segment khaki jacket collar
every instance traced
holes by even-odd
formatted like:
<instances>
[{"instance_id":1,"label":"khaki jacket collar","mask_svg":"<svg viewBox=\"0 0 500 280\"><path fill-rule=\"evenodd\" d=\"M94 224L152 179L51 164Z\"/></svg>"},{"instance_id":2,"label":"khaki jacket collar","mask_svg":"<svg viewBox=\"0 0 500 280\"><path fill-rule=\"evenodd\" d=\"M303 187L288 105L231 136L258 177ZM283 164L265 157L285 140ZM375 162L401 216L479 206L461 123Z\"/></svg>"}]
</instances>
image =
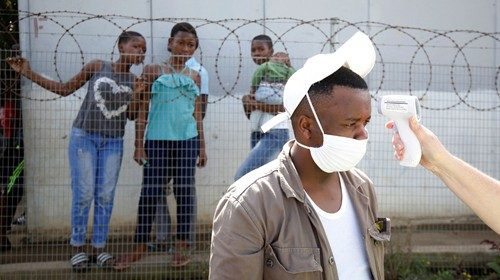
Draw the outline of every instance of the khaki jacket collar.
<instances>
[{"instance_id":1,"label":"khaki jacket collar","mask_svg":"<svg viewBox=\"0 0 500 280\"><path fill-rule=\"evenodd\" d=\"M305 192L297 170L294 165L290 155L290 150L293 145L295 140L291 140L285 144L282 151L278 157L279 165L279 180L281 189L287 198L295 198L300 202L306 204L306 207L311 207L305 201ZM369 207L369 199L362 187L370 184L366 180L359 176L357 172L353 171L347 171L345 172L339 172L345 184L353 203L355 206L362 228L366 228L368 225L367 217L362 213L366 213L366 208Z\"/></svg>"}]
</instances>

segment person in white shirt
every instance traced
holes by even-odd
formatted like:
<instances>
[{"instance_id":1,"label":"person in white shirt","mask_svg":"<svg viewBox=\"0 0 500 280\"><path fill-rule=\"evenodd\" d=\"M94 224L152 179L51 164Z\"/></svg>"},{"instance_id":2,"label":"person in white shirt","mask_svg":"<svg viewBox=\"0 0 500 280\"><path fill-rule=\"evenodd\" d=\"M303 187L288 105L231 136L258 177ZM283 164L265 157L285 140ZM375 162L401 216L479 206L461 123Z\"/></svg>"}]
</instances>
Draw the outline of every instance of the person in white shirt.
<instances>
[{"instance_id":1,"label":"person in white shirt","mask_svg":"<svg viewBox=\"0 0 500 280\"><path fill-rule=\"evenodd\" d=\"M185 64L186 67L198 72L199 75L201 80L200 87L200 95L202 102L202 119L204 119L206 112L208 100L209 90L209 76L207 71L203 65L198 62L195 58L196 57L191 57Z\"/></svg>"}]
</instances>

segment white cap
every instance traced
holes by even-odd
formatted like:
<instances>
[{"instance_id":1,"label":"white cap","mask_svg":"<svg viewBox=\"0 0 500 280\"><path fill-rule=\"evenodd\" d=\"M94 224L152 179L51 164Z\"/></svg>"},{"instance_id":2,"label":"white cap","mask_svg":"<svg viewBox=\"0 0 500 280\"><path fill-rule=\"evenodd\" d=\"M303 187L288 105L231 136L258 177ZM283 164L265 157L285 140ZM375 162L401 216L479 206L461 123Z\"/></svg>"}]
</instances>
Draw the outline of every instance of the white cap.
<instances>
[{"instance_id":1,"label":"white cap","mask_svg":"<svg viewBox=\"0 0 500 280\"><path fill-rule=\"evenodd\" d=\"M327 54L318 54L308 59L303 66L290 77L285 86L283 96L283 104L286 112L280 113L261 126L262 131L266 132L278 124L290 118L297 107L308 91L312 84L322 80L338 70L341 66L345 66L363 78L371 71L375 64L376 56L374 47L368 36L362 32L358 31L347 41L333 53Z\"/></svg>"}]
</instances>

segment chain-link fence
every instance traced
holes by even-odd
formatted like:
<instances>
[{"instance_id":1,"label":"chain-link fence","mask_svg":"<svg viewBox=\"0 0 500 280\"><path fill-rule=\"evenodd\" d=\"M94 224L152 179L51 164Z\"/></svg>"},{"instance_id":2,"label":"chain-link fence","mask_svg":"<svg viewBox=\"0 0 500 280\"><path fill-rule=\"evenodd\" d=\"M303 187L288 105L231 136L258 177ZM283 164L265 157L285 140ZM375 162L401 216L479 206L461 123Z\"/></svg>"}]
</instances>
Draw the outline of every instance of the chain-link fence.
<instances>
[{"instance_id":1,"label":"chain-link fence","mask_svg":"<svg viewBox=\"0 0 500 280\"><path fill-rule=\"evenodd\" d=\"M13 20L1 27L3 37L8 36L12 47L3 46L1 67L2 195L2 253L0 257L0 275L6 279L25 278L41 279L96 278L203 278L207 277L212 215L216 205L251 149L251 122L246 118L241 99L251 90L252 75L257 67L251 56L251 39L264 30L271 38L275 51L289 53L292 68L298 69L310 55L333 51L358 29L368 33L377 51L377 63L367 79L374 106L378 96L391 93L416 95L422 105L422 122L437 134L450 151L496 178L500 178L499 157L500 95L498 89L498 34L471 30L433 30L374 22L348 22L339 18L308 20L289 18L267 18L263 20L227 19L222 20L165 18L138 18L121 15L105 15L66 11L49 11L36 14L20 11L19 16L6 13ZM94 266L83 275L71 271L70 258L77 254L71 251L70 241L75 245L75 205L75 178L71 153L79 111L90 89L96 102L101 102L100 112L117 112L121 107L111 102L121 86L106 82L103 88L83 85L64 98L18 75L7 64L4 58L22 55L40 76L65 83L93 60L115 61L119 59L118 35L127 30L139 31L145 38L147 50L144 63L131 68L132 73L140 75L148 64L166 65L172 56L166 48L172 25L186 20L195 27L199 38L199 46L194 56L206 70L209 85L207 90L208 104L203 122L208 162L204 168L194 168L192 159L198 156L172 155L173 162L165 163L165 167L181 166L170 174L154 174L162 186L152 201L146 199L143 180L148 169L134 162L136 123L128 120L123 129L122 158L113 165L119 167L106 251L118 258L139 250L144 256L124 271L102 270ZM390 140L392 134L383 127L386 120L373 109L368 152L359 167L369 175L376 187L381 215L391 217L394 225L394 235L386 268L388 278L394 279L410 266L430 274L451 275L471 274L475 277L485 277L495 272L486 266L499 251L492 249L499 236L491 231L436 178L423 168L403 168L394 160ZM170 266L178 258L174 236L185 230L191 263L179 269ZM166 104L175 110L180 106L194 106L194 98L182 91L176 97L164 99L154 104ZM90 209L86 244L97 242L92 238L102 205ZM152 227L143 229L148 237L140 242L146 246L138 250L137 223L145 218ZM187 148L170 147L163 150L185 153L198 149L186 143ZM195 172L194 181L176 180L183 171ZM156 209L143 212L156 218L138 216L139 204ZM180 112L168 124L184 124ZM187 185L191 185L189 194L183 193ZM82 150L77 148L75 155L82 156ZM416 253L420 258L415 259L408 252ZM88 256L93 254L89 244Z\"/></svg>"}]
</instances>

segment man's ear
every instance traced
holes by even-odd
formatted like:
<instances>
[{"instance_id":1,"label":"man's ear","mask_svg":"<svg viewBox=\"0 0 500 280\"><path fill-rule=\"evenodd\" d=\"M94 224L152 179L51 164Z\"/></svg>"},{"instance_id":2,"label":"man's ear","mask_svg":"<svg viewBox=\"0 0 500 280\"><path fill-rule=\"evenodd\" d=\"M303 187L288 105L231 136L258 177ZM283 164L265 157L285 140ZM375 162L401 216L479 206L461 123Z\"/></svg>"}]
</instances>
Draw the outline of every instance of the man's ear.
<instances>
[{"instance_id":1,"label":"man's ear","mask_svg":"<svg viewBox=\"0 0 500 280\"><path fill-rule=\"evenodd\" d=\"M311 118L305 115L299 115L296 120L296 124L294 129L294 133L301 143L304 143L309 142L313 135L314 123L313 123Z\"/></svg>"},{"instance_id":2,"label":"man's ear","mask_svg":"<svg viewBox=\"0 0 500 280\"><path fill-rule=\"evenodd\" d=\"M296 139L301 143L308 146L313 147L317 147L321 146L323 142L323 138L322 133L314 118L306 115L301 115L297 117L294 127L294 134Z\"/></svg>"},{"instance_id":3,"label":"man's ear","mask_svg":"<svg viewBox=\"0 0 500 280\"><path fill-rule=\"evenodd\" d=\"M118 44L118 49L121 54L123 52L123 48L122 44Z\"/></svg>"}]
</instances>

